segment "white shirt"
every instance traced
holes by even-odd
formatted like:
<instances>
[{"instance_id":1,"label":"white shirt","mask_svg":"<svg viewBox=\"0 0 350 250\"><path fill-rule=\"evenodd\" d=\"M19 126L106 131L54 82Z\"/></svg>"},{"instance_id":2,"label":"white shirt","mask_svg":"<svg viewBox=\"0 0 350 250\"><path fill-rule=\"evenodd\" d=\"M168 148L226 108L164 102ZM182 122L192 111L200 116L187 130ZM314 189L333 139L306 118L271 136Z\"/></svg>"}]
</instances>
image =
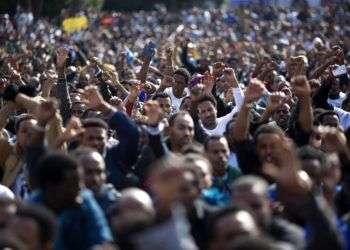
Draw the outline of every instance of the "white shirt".
<instances>
[{"instance_id":1,"label":"white shirt","mask_svg":"<svg viewBox=\"0 0 350 250\"><path fill-rule=\"evenodd\" d=\"M342 106L343 101L346 99L346 94L342 92L340 92L339 96L340 97L336 99L332 99L328 98L327 100L328 104L332 106L337 108L341 108Z\"/></svg>"},{"instance_id":2,"label":"white shirt","mask_svg":"<svg viewBox=\"0 0 350 250\"><path fill-rule=\"evenodd\" d=\"M335 114L336 112L339 117L340 123L340 124L344 131L348 129L350 126L350 113L340 108L336 108L336 107L334 108Z\"/></svg>"},{"instance_id":3,"label":"white shirt","mask_svg":"<svg viewBox=\"0 0 350 250\"><path fill-rule=\"evenodd\" d=\"M241 89L239 88L234 88L233 91L234 98L236 105L229 114L226 115L217 119L217 126L213 129L209 129L205 128L202 124L203 129L209 136L214 135L222 136L226 130L226 126L236 113L240 111L242 105L244 100L244 95Z\"/></svg>"},{"instance_id":4,"label":"white shirt","mask_svg":"<svg viewBox=\"0 0 350 250\"><path fill-rule=\"evenodd\" d=\"M168 94L170 97L172 102L172 106L173 112L175 112L179 111L180 106L182 102L182 100L190 94L188 89L186 88L185 87L184 91L186 94L186 95L180 98L175 97L174 93L173 95L173 90L172 88L169 88L165 89L164 93Z\"/></svg>"}]
</instances>

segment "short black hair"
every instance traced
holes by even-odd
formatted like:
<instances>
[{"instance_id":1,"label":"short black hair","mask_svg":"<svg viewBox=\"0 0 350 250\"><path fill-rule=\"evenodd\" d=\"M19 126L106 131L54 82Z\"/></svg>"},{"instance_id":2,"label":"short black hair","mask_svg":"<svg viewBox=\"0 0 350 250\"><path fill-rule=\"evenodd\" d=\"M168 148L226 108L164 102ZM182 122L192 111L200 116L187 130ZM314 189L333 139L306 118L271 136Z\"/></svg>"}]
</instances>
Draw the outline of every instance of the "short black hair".
<instances>
[{"instance_id":1,"label":"short black hair","mask_svg":"<svg viewBox=\"0 0 350 250\"><path fill-rule=\"evenodd\" d=\"M17 117L16 116L15 125L15 130L16 134L19 128L21 123L25 121L34 119L35 121L35 117L33 115L29 114L25 113L27 114L23 114Z\"/></svg>"},{"instance_id":2,"label":"short black hair","mask_svg":"<svg viewBox=\"0 0 350 250\"><path fill-rule=\"evenodd\" d=\"M308 146L304 146L298 149L298 157L302 160L318 160L321 164L323 167L325 163L325 155L322 151L315 148L311 146L307 145Z\"/></svg>"},{"instance_id":3,"label":"short black hair","mask_svg":"<svg viewBox=\"0 0 350 250\"><path fill-rule=\"evenodd\" d=\"M99 118L88 118L83 120L82 121L82 126L85 128L89 128L93 127L102 128L108 130L108 124L103 120Z\"/></svg>"},{"instance_id":4,"label":"short black hair","mask_svg":"<svg viewBox=\"0 0 350 250\"><path fill-rule=\"evenodd\" d=\"M53 243L55 239L57 231L57 224L56 219L54 214L44 207L40 206L24 204L18 207L16 215L19 217L24 218L29 218L34 220L38 226L39 230L40 238L41 245L44 245L48 243Z\"/></svg>"},{"instance_id":5,"label":"short black hair","mask_svg":"<svg viewBox=\"0 0 350 250\"><path fill-rule=\"evenodd\" d=\"M53 183L57 184L61 183L64 179L67 172L78 169L78 165L76 161L72 158L62 153L51 153L44 156L43 158L39 160L37 168L35 172L38 182L40 188L45 189L47 183Z\"/></svg>"},{"instance_id":6,"label":"short black hair","mask_svg":"<svg viewBox=\"0 0 350 250\"><path fill-rule=\"evenodd\" d=\"M212 103L216 108L217 106L217 102L215 98L213 96L209 95L206 95L202 96L198 101L197 99L197 104L204 103L202 102L208 101Z\"/></svg>"},{"instance_id":7,"label":"short black hair","mask_svg":"<svg viewBox=\"0 0 350 250\"><path fill-rule=\"evenodd\" d=\"M210 239L211 240L215 238L215 232L216 228L215 227L219 220L222 219L222 218L232 214L235 214L241 211L247 211L249 214L249 210L244 207L240 205L234 204L232 204L228 206L218 210L211 214L209 218L207 226L208 226L206 232L207 230L207 235Z\"/></svg>"},{"instance_id":8,"label":"short black hair","mask_svg":"<svg viewBox=\"0 0 350 250\"><path fill-rule=\"evenodd\" d=\"M191 115L186 111L180 111L171 115L168 122L169 122L169 126L171 127L173 126L175 121L178 116L180 116Z\"/></svg>"},{"instance_id":9,"label":"short black hair","mask_svg":"<svg viewBox=\"0 0 350 250\"><path fill-rule=\"evenodd\" d=\"M327 110L325 111L320 114L319 115L317 119L319 124L321 124L322 126L323 121L326 115L327 116L335 116L339 118L338 114L334 111L330 110Z\"/></svg>"},{"instance_id":10,"label":"short black hair","mask_svg":"<svg viewBox=\"0 0 350 250\"><path fill-rule=\"evenodd\" d=\"M153 96L152 99L153 100L168 98L171 99L171 97L169 96L170 95L164 92L160 92L162 93L158 93Z\"/></svg>"},{"instance_id":11,"label":"short black hair","mask_svg":"<svg viewBox=\"0 0 350 250\"><path fill-rule=\"evenodd\" d=\"M175 70L173 75L177 74L180 75L184 76L185 78L186 83L188 83L188 82L190 79L191 75L187 69L183 68L179 68Z\"/></svg>"},{"instance_id":12,"label":"short black hair","mask_svg":"<svg viewBox=\"0 0 350 250\"><path fill-rule=\"evenodd\" d=\"M224 136L220 135L210 135L212 136L208 136L205 141L204 144L204 149L207 150L208 150L208 146L211 141L215 140L219 140L223 138L225 138L226 141L226 139Z\"/></svg>"}]
</instances>

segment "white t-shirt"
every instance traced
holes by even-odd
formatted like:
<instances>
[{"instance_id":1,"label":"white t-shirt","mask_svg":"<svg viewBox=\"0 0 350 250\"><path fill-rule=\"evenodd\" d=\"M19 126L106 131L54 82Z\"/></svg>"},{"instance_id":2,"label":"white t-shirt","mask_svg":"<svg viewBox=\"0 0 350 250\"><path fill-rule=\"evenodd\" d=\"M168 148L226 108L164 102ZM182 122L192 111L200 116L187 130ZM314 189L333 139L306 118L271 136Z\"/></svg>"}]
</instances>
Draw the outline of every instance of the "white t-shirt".
<instances>
[{"instance_id":1,"label":"white t-shirt","mask_svg":"<svg viewBox=\"0 0 350 250\"><path fill-rule=\"evenodd\" d=\"M244 95L241 89L239 88L234 88L233 91L234 98L236 105L229 114L226 115L217 119L217 124L216 128L212 129L209 129L205 128L202 124L203 129L209 136L214 135L222 136L226 130L226 126L236 113L240 111L242 105L244 100Z\"/></svg>"},{"instance_id":2,"label":"white t-shirt","mask_svg":"<svg viewBox=\"0 0 350 250\"><path fill-rule=\"evenodd\" d=\"M336 107L334 108L335 114L336 112L339 117L340 123L340 124L344 131L348 129L350 126L350 113L340 108L336 108Z\"/></svg>"},{"instance_id":3,"label":"white t-shirt","mask_svg":"<svg viewBox=\"0 0 350 250\"><path fill-rule=\"evenodd\" d=\"M173 89L172 88L168 88L164 90L164 93L168 94L170 97L172 102L172 106L173 112L175 112L179 111L180 106L182 102L182 100L190 94L188 89L186 88L185 87L184 92L187 94L181 98L179 98L175 97L173 93Z\"/></svg>"},{"instance_id":4,"label":"white t-shirt","mask_svg":"<svg viewBox=\"0 0 350 250\"><path fill-rule=\"evenodd\" d=\"M337 108L341 108L342 106L343 101L346 99L346 94L342 92L340 92L339 96L340 97L336 99L332 99L328 98L327 100L328 104L332 106Z\"/></svg>"}]
</instances>

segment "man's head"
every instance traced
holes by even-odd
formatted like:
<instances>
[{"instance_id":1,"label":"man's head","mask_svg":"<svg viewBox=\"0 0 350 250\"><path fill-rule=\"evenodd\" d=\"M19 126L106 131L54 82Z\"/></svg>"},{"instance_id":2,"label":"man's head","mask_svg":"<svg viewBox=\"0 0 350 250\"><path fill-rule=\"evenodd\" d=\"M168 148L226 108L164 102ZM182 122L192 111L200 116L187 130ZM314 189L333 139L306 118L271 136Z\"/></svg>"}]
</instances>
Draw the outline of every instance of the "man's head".
<instances>
[{"instance_id":1,"label":"man's head","mask_svg":"<svg viewBox=\"0 0 350 250\"><path fill-rule=\"evenodd\" d=\"M15 127L16 134L17 144L22 150L26 149L29 145L30 141L30 132L33 127L37 124L37 122L33 116L28 114L24 114L19 117L16 122Z\"/></svg>"},{"instance_id":2,"label":"man's head","mask_svg":"<svg viewBox=\"0 0 350 250\"><path fill-rule=\"evenodd\" d=\"M210 161L212 165L213 171L213 176L217 177L221 177L222 176L226 173L228 166L228 160L230 152L229 148L228 143L225 137L221 136L210 136L205 143L205 148L207 156Z\"/></svg>"},{"instance_id":3,"label":"man's head","mask_svg":"<svg viewBox=\"0 0 350 250\"><path fill-rule=\"evenodd\" d=\"M232 200L250 209L258 223L260 227L265 228L271 216L271 212L269 200L268 195L268 183L260 177L252 176L246 175L248 176L241 177L235 181L232 187Z\"/></svg>"},{"instance_id":4,"label":"man's head","mask_svg":"<svg viewBox=\"0 0 350 250\"><path fill-rule=\"evenodd\" d=\"M285 136L283 130L277 126L269 124L266 125L263 125L258 128L254 136L257 153L261 163L267 162L271 162L273 160L272 157L273 151L277 145L280 140L281 136Z\"/></svg>"},{"instance_id":5,"label":"man's head","mask_svg":"<svg viewBox=\"0 0 350 250\"><path fill-rule=\"evenodd\" d=\"M340 91L341 91L340 86L339 80L335 78L332 82L331 87L328 93L329 93L329 97L335 99L339 97Z\"/></svg>"},{"instance_id":6,"label":"man's head","mask_svg":"<svg viewBox=\"0 0 350 250\"><path fill-rule=\"evenodd\" d=\"M155 94L152 98L152 100L158 101L160 107L166 116L167 117L169 117L172 111L171 109L172 105L172 103L171 99L169 95L165 93L157 93L159 94Z\"/></svg>"},{"instance_id":7,"label":"man's head","mask_svg":"<svg viewBox=\"0 0 350 250\"><path fill-rule=\"evenodd\" d=\"M172 146L177 147L173 150L181 150L182 147L192 142L194 135L194 123L192 118L189 114L189 113L181 111L172 115L169 120L169 124L170 128L169 131L170 141L172 145Z\"/></svg>"},{"instance_id":8,"label":"man's head","mask_svg":"<svg viewBox=\"0 0 350 250\"><path fill-rule=\"evenodd\" d=\"M291 114L290 109L291 111L289 104L285 103L276 110L275 111L272 118L277 124L277 125L283 129L287 129L289 122L289 121Z\"/></svg>"},{"instance_id":9,"label":"man's head","mask_svg":"<svg viewBox=\"0 0 350 250\"><path fill-rule=\"evenodd\" d=\"M101 154L96 151L90 151L83 154L80 158L79 156L79 161L78 161L80 165L83 168L84 172L85 183L86 187L93 191L94 193L98 193L106 182L106 177L105 162Z\"/></svg>"},{"instance_id":10,"label":"man's head","mask_svg":"<svg viewBox=\"0 0 350 250\"><path fill-rule=\"evenodd\" d=\"M83 129L84 127L85 131L83 134L81 143L83 147L84 146L89 147L95 149L100 153L103 154L105 149L108 137L107 130L108 130L108 126L102 119L96 118L91 118L83 120Z\"/></svg>"},{"instance_id":11,"label":"man's head","mask_svg":"<svg viewBox=\"0 0 350 250\"><path fill-rule=\"evenodd\" d=\"M312 180L314 185L318 187L320 187L322 182L324 171L325 158L323 152L314 148L310 146L305 146L301 148L300 148L298 152L298 155L300 159L302 164L302 168L309 176Z\"/></svg>"},{"instance_id":12,"label":"man's head","mask_svg":"<svg viewBox=\"0 0 350 250\"><path fill-rule=\"evenodd\" d=\"M16 215L11 218L7 224L7 229L21 241L25 244L28 250L52 250L55 238L57 227L55 217L51 212L43 207L39 207L26 205L23 205L18 208Z\"/></svg>"},{"instance_id":13,"label":"man's head","mask_svg":"<svg viewBox=\"0 0 350 250\"><path fill-rule=\"evenodd\" d=\"M152 172L150 176L150 185L152 193L155 199L155 205L157 209L160 214L169 214L171 207L175 204L179 202L188 208L191 206L191 202L196 198L199 193L197 188L198 186L198 178L194 173L183 167L185 165L183 157L171 155L165 158L159 162L157 166Z\"/></svg>"},{"instance_id":14,"label":"man's head","mask_svg":"<svg viewBox=\"0 0 350 250\"><path fill-rule=\"evenodd\" d=\"M206 158L200 154L196 153L191 153L186 155L185 156L185 163L187 167L197 169L199 177L199 184L201 189L206 189L211 187L212 183L212 168L210 163L207 158Z\"/></svg>"},{"instance_id":15,"label":"man's head","mask_svg":"<svg viewBox=\"0 0 350 250\"><path fill-rule=\"evenodd\" d=\"M217 108L216 110L217 104L215 98L210 96L204 96L198 100L198 112L199 118L205 128L209 129L213 129L216 127L217 123Z\"/></svg>"},{"instance_id":16,"label":"man's head","mask_svg":"<svg viewBox=\"0 0 350 250\"><path fill-rule=\"evenodd\" d=\"M84 103L82 102L74 102L72 105L72 115L73 115L77 117L82 118L82 116L84 112L86 109L86 107Z\"/></svg>"},{"instance_id":17,"label":"man's head","mask_svg":"<svg viewBox=\"0 0 350 250\"><path fill-rule=\"evenodd\" d=\"M175 83L173 86L174 91L180 94L182 93L184 89L188 86L188 82L190 78L190 74L187 69L183 68L176 69L173 75Z\"/></svg>"},{"instance_id":18,"label":"man's head","mask_svg":"<svg viewBox=\"0 0 350 250\"><path fill-rule=\"evenodd\" d=\"M340 121L338 115L333 111L325 111L318 116L318 120L319 124L323 125L324 126L328 126L332 127L339 128L340 124Z\"/></svg>"},{"instance_id":19,"label":"man's head","mask_svg":"<svg viewBox=\"0 0 350 250\"><path fill-rule=\"evenodd\" d=\"M209 244L209 250L229 250L229 246L231 242L241 236L256 236L260 235L260 231L252 215L244 209L239 207L235 207L231 206L221 210L212 217L211 222L209 226L210 234L211 238Z\"/></svg>"},{"instance_id":20,"label":"man's head","mask_svg":"<svg viewBox=\"0 0 350 250\"><path fill-rule=\"evenodd\" d=\"M83 171L78 165L76 161L66 155L59 153L52 153L54 154L49 154L44 157L39 161L37 169L36 174L38 181L39 188L43 190L44 196L51 196L55 193L53 201L54 199L55 204L47 204L48 206L52 206L51 209L60 210L71 206L75 204L80 191L84 187L83 180Z\"/></svg>"}]
</instances>

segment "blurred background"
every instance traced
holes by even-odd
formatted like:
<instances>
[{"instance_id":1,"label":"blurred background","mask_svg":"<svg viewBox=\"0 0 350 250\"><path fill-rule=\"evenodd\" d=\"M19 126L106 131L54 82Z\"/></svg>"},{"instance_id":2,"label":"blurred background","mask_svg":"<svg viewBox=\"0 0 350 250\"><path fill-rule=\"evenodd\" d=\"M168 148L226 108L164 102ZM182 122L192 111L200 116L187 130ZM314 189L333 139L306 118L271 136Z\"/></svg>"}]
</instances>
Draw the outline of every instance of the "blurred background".
<instances>
[{"instance_id":1,"label":"blurred background","mask_svg":"<svg viewBox=\"0 0 350 250\"><path fill-rule=\"evenodd\" d=\"M333 4L341 4L344 0L0 0L0 13L8 13L13 16L19 9L33 13L35 17L43 16L48 17L54 17L60 14L63 8L68 9L73 12L79 11L85 8L93 8L97 10L117 11L153 10L160 4L169 10L176 11L194 6L209 7L220 7L256 4L267 5L281 5L285 6L294 5L298 5L302 6L309 5L313 6Z\"/></svg>"}]
</instances>

